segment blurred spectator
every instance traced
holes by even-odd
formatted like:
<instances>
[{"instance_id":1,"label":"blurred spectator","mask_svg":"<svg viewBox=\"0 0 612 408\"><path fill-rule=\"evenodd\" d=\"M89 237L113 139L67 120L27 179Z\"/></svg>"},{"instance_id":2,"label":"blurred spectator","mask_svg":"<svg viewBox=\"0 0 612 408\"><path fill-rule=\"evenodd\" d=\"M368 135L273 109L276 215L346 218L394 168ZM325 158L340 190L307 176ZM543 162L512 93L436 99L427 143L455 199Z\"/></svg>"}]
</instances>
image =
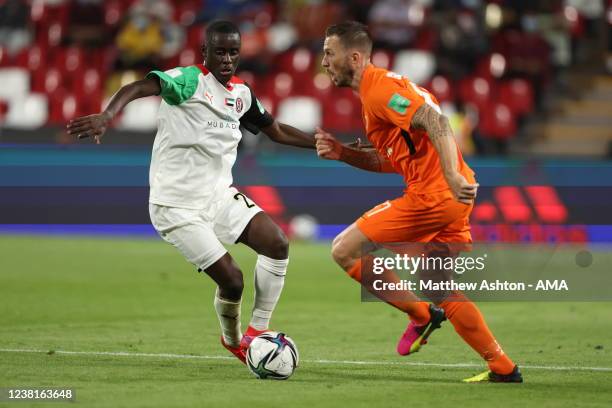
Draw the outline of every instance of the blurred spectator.
<instances>
[{"instance_id":1,"label":"blurred spectator","mask_svg":"<svg viewBox=\"0 0 612 408\"><path fill-rule=\"evenodd\" d=\"M172 6L169 2L161 0L140 0L132 6L128 18L119 32L116 41L119 52L119 58L117 62L117 69L138 69L149 70L153 67L159 67L161 59L168 58L177 54L180 50L184 41L184 32L178 25L173 23L171 19L173 14Z\"/></svg>"},{"instance_id":2,"label":"blurred spectator","mask_svg":"<svg viewBox=\"0 0 612 408\"><path fill-rule=\"evenodd\" d=\"M69 22L68 43L90 47L98 47L106 45L108 41L108 31L105 24L104 0L75 0L70 3L69 14Z\"/></svg>"},{"instance_id":3,"label":"blurred spectator","mask_svg":"<svg viewBox=\"0 0 612 408\"><path fill-rule=\"evenodd\" d=\"M453 8L442 14L439 23L440 27L438 55L439 59L438 66L440 72L455 79L463 77L470 73L475 69L477 61L488 51L489 46L483 23L483 18L473 10L467 9L457 9Z\"/></svg>"},{"instance_id":4,"label":"blurred spectator","mask_svg":"<svg viewBox=\"0 0 612 408\"><path fill-rule=\"evenodd\" d=\"M290 0L283 3L286 19L291 22L298 34L298 45L302 45L310 48L318 52L320 49L326 28L330 25L337 23L345 19L345 13L344 6L338 1L304 0Z\"/></svg>"},{"instance_id":5,"label":"blurred spectator","mask_svg":"<svg viewBox=\"0 0 612 408\"><path fill-rule=\"evenodd\" d=\"M0 2L0 46L4 47L10 55L14 55L26 47L31 43L33 37L29 25L29 19L30 9L25 0L6 0Z\"/></svg>"},{"instance_id":6,"label":"blurred spectator","mask_svg":"<svg viewBox=\"0 0 612 408\"><path fill-rule=\"evenodd\" d=\"M259 14L260 11L274 7L276 2L269 0L202 0L201 11L195 23L203 22L207 22L215 20L230 20L239 23L245 21L249 21L259 26L262 25ZM265 25L269 25L272 21L268 21Z\"/></svg>"},{"instance_id":7,"label":"blurred spectator","mask_svg":"<svg viewBox=\"0 0 612 408\"><path fill-rule=\"evenodd\" d=\"M397 49L408 46L413 40L415 36L415 28L411 26L409 19L410 7L413 0L377 0L371 8L368 15L368 23L370 31L374 41L374 46L378 48Z\"/></svg>"}]
</instances>

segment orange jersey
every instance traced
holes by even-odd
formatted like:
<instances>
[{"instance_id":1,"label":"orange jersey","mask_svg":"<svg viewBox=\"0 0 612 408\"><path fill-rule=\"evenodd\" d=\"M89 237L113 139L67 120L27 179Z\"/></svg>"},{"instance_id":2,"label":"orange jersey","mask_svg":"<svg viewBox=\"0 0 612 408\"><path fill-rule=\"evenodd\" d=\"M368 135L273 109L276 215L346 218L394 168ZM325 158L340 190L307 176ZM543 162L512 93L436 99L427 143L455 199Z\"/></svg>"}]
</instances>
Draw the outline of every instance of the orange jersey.
<instances>
[{"instance_id":1,"label":"orange jersey","mask_svg":"<svg viewBox=\"0 0 612 408\"><path fill-rule=\"evenodd\" d=\"M407 187L407 191L419 194L439 192L450 189L443 175L438 154L425 131L411 128L412 118L418 108L427 103L440 112L437 101L433 95L423 88L417 86L406 78L387 70L370 65L364 71L360 86L359 93L363 107L363 116L367 137L383 157L387 157L394 169L403 176ZM464 161L457 147L458 171L470 182L474 182L474 173Z\"/></svg>"}]
</instances>

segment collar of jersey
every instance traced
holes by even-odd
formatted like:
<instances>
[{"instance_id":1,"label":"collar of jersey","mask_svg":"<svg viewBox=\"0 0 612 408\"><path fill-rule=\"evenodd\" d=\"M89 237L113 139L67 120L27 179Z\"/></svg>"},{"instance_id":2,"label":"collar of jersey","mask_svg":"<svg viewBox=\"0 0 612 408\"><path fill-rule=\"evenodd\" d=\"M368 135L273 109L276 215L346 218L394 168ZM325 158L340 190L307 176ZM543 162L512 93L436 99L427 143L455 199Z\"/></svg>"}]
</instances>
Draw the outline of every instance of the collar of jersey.
<instances>
[{"instance_id":1,"label":"collar of jersey","mask_svg":"<svg viewBox=\"0 0 612 408\"><path fill-rule=\"evenodd\" d=\"M236 76L232 76L226 85L221 84L213 74L213 76L214 80L218 82L221 86L225 87L227 90L232 91L234 87L235 84L241 84L245 82ZM202 64L196 64L197 68L206 76L211 72Z\"/></svg>"}]
</instances>

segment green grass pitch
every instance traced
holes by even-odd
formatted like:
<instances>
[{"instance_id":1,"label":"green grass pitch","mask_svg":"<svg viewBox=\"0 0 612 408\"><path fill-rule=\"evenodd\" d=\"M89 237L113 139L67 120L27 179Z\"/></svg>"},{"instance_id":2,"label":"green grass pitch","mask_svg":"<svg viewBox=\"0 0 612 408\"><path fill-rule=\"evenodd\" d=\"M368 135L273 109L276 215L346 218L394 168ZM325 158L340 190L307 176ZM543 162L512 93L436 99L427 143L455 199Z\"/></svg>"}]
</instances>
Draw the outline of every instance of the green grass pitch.
<instances>
[{"instance_id":1,"label":"green grass pitch","mask_svg":"<svg viewBox=\"0 0 612 408\"><path fill-rule=\"evenodd\" d=\"M212 308L213 281L195 272L171 246L158 240L59 238L0 236L0 387L69 387L76 390L77 407L219 407L223 406L356 407L478 406L489 407L612 406L612 303L481 303L481 309L506 352L523 367L525 384L464 384L459 381L486 368L475 354L460 339L448 322L430 338L430 343L414 356L400 358L394 352L395 342L407 323L402 315L384 304L360 302L360 289L331 262L328 245L292 243L286 287L272 322L274 328L292 335L298 346L302 362L291 380L278 382L257 380L219 345L219 328ZM245 273L243 324L246 328L252 302L252 268L256 256L243 246L230 249ZM0 403L4 406L41 406L45 404Z\"/></svg>"}]
</instances>

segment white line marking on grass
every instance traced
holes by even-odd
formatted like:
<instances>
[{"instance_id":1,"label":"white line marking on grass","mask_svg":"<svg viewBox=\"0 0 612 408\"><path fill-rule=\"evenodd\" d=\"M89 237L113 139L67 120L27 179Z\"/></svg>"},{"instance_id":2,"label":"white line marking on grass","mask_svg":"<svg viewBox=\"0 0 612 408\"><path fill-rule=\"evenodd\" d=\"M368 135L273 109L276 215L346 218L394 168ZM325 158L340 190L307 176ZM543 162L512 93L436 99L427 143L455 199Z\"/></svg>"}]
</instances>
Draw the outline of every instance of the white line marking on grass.
<instances>
[{"instance_id":1,"label":"white line marking on grass","mask_svg":"<svg viewBox=\"0 0 612 408\"><path fill-rule=\"evenodd\" d=\"M193 355L162 353L117 352L89 351L45 350L35 349L0 349L0 352L9 353L37 353L65 355L104 356L127 357L162 358L179 359L216 360L234 360L235 357L225 356ZM337 365L384 365L405 366L428 367L453 368L484 368L484 364L472 363L436 363L412 361L369 361L347 360L338 360L318 359L316 360L301 360L302 362L310 364ZM570 371L574 370L581 371L612 372L612 367L567 366L520 365L520 367L526 369L554 371Z\"/></svg>"}]
</instances>

